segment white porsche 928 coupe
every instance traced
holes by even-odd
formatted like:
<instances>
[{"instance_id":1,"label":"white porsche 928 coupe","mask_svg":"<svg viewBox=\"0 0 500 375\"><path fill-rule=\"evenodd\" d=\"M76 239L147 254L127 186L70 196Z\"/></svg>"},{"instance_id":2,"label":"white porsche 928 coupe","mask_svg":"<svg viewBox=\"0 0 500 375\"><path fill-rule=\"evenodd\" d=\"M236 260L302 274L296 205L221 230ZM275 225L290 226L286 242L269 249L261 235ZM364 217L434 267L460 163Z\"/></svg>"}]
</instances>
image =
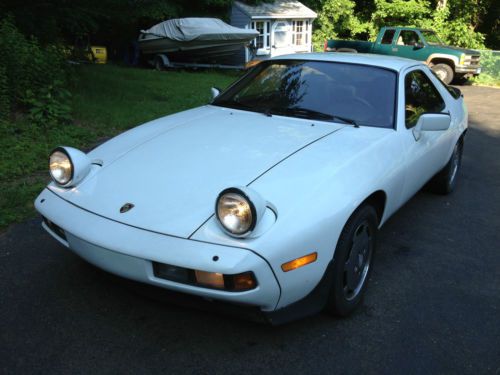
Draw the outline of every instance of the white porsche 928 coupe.
<instances>
[{"instance_id":1,"label":"white porsche 928 coupe","mask_svg":"<svg viewBox=\"0 0 500 375\"><path fill-rule=\"evenodd\" d=\"M58 147L50 155L50 173L53 180L36 199L35 206L43 217L43 227L61 243L89 262L116 275L175 291L251 307L276 325L325 309L340 316L347 316L360 304L369 279L378 230L391 215L428 182L440 193L450 193L455 186L468 122L467 113L460 91L445 85L424 65L415 61L374 55L321 53L285 56L262 62L221 93L212 88L214 99L210 104L156 120L123 133L86 154L71 147Z\"/></svg>"}]
</instances>

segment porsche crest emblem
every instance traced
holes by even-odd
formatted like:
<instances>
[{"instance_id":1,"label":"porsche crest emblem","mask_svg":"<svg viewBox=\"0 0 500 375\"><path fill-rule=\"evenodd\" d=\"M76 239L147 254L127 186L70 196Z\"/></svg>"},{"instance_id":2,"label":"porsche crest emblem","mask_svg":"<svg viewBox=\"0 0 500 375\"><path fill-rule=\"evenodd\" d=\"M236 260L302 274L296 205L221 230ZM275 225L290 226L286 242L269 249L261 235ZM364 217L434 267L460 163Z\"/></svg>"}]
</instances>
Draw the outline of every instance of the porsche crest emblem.
<instances>
[{"instance_id":1,"label":"porsche crest emblem","mask_svg":"<svg viewBox=\"0 0 500 375\"><path fill-rule=\"evenodd\" d=\"M125 213L131 210L134 206L135 205L131 203L127 203L123 205L120 209L120 213Z\"/></svg>"}]
</instances>

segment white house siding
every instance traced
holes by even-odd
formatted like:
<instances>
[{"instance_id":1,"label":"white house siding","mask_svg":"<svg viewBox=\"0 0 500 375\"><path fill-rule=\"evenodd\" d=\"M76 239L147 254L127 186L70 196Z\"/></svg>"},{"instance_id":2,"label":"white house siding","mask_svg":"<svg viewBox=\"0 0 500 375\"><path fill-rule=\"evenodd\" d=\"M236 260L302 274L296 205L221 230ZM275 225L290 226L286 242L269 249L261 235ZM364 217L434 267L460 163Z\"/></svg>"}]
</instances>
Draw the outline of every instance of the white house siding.
<instances>
[{"instance_id":1,"label":"white house siding","mask_svg":"<svg viewBox=\"0 0 500 375\"><path fill-rule=\"evenodd\" d=\"M242 48L242 52L234 56L234 64L243 64L253 59L258 59L260 60L289 53L312 52L312 24L317 15L302 4L294 0L276 0L276 3L264 3L254 6L236 1L231 10L231 25L242 28L251 28L256 29L256 22L268 22L269 28L264 27L264 37L254 41L255 45L261 44L257 50L254 57L248 48ZM276 27L284 23L287 25L287 31L281 34L282 43L280 44L279 35L275 34ZM302 22L302 29L305 31L299 37L294 29L294 25L300 25L296 22ZM304 42L300 45L296 44L298 39Z\"/></svg>"}]
</instances>

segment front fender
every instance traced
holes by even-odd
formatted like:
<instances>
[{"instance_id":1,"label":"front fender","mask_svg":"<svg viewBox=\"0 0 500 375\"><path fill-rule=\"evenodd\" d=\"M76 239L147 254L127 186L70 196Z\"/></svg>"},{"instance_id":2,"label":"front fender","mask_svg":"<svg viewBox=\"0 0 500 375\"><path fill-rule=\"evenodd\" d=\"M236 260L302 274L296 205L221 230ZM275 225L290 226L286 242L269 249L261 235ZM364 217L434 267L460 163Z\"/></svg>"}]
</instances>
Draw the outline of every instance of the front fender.
<instances>
[{"instance_id":1,"label":"front fender","mask_svg":"<svg viewBox=\"0 0 500 375\"><path fill-rule=\"evenodd\" d=\"M347 220L359 205L375 191L382 190L387 194L386 213L394 212L398 207L400 199L400 192L404 179L404 172L400 157L403 152L402 147L397 138L397 132L391 129L369 128L353 128L349 127L339 131L339 136L332 135L321 140L289 158L255 181L251 186L276 207L277 219L269 230L257 238L245 239L238 239L220 235L214 232L214 217L195 233L194 239L250 248L266 259L271 265L282 288L282 294L277 308L282 308L308 295L320 281L329 263L333 258L336 245L341 232ZM280 269L282 264L316 251L318 255L316 262L289 272L284 272Z\"/></svg>"}]
</instances>

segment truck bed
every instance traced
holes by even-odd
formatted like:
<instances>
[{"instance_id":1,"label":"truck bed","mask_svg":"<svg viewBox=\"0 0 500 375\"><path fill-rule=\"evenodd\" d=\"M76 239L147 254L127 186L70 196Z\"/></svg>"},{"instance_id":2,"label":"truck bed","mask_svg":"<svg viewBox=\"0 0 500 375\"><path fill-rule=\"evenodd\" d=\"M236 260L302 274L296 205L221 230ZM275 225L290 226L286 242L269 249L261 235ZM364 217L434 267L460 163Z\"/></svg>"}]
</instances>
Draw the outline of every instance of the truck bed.
<instances>
[{"instance_id":1,"label":"truck bed","mask_svg":"<svg viewBox=\"0 0 500 375\"><path fill-rule=\"evenodd\" d=\"M355 50L360 53L371 53L374 43L366 41L354 40L337 40L333 39L328 41L325 49L327 51L335 51L341 49L351 49Z\"/></svg>"}]
</instances>

